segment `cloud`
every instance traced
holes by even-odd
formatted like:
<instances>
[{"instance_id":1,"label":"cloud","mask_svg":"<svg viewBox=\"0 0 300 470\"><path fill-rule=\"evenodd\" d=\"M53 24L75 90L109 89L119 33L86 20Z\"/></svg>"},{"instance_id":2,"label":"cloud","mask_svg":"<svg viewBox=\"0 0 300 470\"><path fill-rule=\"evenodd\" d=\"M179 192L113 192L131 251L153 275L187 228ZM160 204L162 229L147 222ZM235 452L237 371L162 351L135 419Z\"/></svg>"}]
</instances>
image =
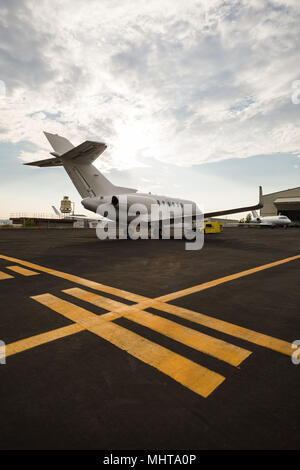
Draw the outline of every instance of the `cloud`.
<instances>
[{"instance_id":1,"label":"cloud","mask_svg":"<svg viewBox=\"0 0 300 470\"><path fill-rule=\"evenodd\" d=\"M64 135L76 145L87 138L103 140L110 146L101 159L105 169L136 167L150 157L184 166L238 157L283 152L300 153L300 135L298 127L300 105L291 104L292 83L299 78L299 23L300 7L298 2L273 0L266 2L244 0L227 2L219 0L184 3L177 1L109 1L57 0L36 2L32 0L25 1L2 1L0 9L0 77L7 85L7 96L0 113L0 142L33 142L35 151L24 150L19 157L25 160L43 158L49 150L41 130L46 130Z\"/></svg>"},{"instance_id":2,"label":"cloud","mask_svg":"<svg viewBox=\"0 0 300 470\"><path fill-rule=\"evenodd\" d=\"M24 2L16 0L2 0L0 8L0 62L1 78L6 84L8 91L17 88L29 87L31 88L38 87L53 78L54 72L43 53L47 42L51 40L51 35L45 31L40 31L34 27L32 23L31 10Z\"/></svg>"}]
</instances>

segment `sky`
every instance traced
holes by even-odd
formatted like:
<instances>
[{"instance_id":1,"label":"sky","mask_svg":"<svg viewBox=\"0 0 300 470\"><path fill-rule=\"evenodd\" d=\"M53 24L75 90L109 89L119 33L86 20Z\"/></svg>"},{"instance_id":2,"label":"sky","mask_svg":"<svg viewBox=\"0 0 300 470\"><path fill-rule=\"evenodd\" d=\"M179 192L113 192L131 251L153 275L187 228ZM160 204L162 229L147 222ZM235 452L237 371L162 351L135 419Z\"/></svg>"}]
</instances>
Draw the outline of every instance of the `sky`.
<instances>
[{"instance_id":1,"label":"sky","mask_svg":"<svg viewBox=\"0 0 300 470\"><path fill-rule=\"evenodd\" d=\"M50 148L42 130L66 136L75 146L87 139L103 141L109 146L95 164L115 184L133 187L143 191L196 200L206 211L256 203L259 183L263 185L264 193L300 186L300 69L299 29L300 3L295 0L210 1L145 0L1 0L0 7L0 217L5 218L14 213L48 213L66 194L76 203L76 213L87 213L80 205L80 197L62 168L40 169L21 165L22 163L49 157Z\"/></svg>"}]
</instances>

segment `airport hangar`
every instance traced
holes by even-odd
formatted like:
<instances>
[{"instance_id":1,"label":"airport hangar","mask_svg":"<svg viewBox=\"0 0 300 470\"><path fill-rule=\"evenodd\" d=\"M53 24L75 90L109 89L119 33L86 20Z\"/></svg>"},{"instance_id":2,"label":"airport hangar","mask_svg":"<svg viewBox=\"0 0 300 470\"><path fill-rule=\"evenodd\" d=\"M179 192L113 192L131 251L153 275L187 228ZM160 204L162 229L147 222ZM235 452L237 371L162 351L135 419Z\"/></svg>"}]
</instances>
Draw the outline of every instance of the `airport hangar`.
<instances>
[{"instance_id":1,"label":"airport hangar","mask_svg":"<svg viewBox=\"0 0 300 470\"><path fill-rule=\"evenodd\" d=\"M275 192L273 193L263 195L263 207L261 210L261 216L271 216L280 214L285 215L290 218L294 222L300 222L300 187L295 187L297 188L293 188Z\"/></svg>"}]
</instances>

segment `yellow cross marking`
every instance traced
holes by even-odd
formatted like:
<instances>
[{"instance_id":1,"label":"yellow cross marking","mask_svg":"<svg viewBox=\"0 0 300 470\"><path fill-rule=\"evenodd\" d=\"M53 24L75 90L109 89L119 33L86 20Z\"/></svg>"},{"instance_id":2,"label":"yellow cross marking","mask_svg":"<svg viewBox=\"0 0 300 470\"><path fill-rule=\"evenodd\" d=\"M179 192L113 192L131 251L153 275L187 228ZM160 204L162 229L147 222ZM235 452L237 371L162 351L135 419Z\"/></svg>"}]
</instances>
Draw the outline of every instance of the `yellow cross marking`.
<instances>
[{"instance_id":1,"label":"yellow cross marking","mask_svg":"<svg viewBox=\"0 0 300 470\"><path fill-rule=\"evenodd\" d=\"M203 352L236 367L252 353L247 350L184 326L144 310L150 307L247 341L276 351L288 355L292 354L291 344L285 341L184 308L169 304L166 302L242 277L292 261L299 259L300 255L295 256L227 276L153 299L102 284L28 262L5 256L0 254L0 258L15 262L23 265L98 291L105 292L136 303L129 306L125 304L79 288L66 289L64 292L74 297L105 309L110 313L98 315L50 294L42 294L31 298L72 320L75 324L12 343L7 346L7 356L11 355L84 330L90 331L144 362L154 367L205 398L212 393L226 378L112 322L116 318L124 317L194 349ZM40 274L23 268L13 266L14 270L19 272L23 269L35 274Z\"/></svg>"},{"instance_id":2,"label":"yellow cross marking","mask_svg":"<svg viewBox=\"0 0 300 470\"><path fill-rule=\"evenodd\" d=\"M155 343L144 338L129 330L111 322L111 320L119 317L120 315L107 314L111 316L99 316L73 304L49 294L44 294L33 297L35 300L70 319L91 332L106 340L140 360L154 367L163 373L169 376L178 382L204 397L206 397L226 379L223 376L212 371L185 358Z\"/></svg>"},{"instance_id":3,"label":"yellow cross marking","mask_svg":"<svg viewBox=\"0 0 300 470\"><path fill-rule=\"evenodd\" d=\"M125 317L134 322L147 327L190 347L215 357L232 365L237 366L252 353L251 352L215 338L178 324L174 322L139 309L137 305L133 307L125 305L120 302L114 301L93 293L77 288L73 288L62 291L68 294L85 301L108 310L114 309L114 313L119 313L119 317ZM38 301L37 297L33 297Z\"/></svg>"}]
</instances>

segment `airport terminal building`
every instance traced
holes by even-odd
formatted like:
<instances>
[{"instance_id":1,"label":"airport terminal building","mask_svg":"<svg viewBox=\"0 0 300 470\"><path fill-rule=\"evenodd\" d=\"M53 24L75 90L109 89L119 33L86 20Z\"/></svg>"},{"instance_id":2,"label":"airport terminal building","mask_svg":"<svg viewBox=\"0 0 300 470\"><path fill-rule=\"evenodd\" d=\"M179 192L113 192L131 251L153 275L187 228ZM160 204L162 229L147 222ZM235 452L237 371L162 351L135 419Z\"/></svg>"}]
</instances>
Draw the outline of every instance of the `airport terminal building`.
<instances>
[{"instance_id":1,"label":"airport terminal building","mask_svg":"<svg viewBox=\"0 0 300 470\"><path fill-rule=\"evenodd\" d=\"M294 222L300 222L300 186L295 188L289 189L268 194L263 196L263 202L264 206L261 210L261 216L271 216L280 214L285 215L290 218Z\"/></svg>"}]
</instances>

